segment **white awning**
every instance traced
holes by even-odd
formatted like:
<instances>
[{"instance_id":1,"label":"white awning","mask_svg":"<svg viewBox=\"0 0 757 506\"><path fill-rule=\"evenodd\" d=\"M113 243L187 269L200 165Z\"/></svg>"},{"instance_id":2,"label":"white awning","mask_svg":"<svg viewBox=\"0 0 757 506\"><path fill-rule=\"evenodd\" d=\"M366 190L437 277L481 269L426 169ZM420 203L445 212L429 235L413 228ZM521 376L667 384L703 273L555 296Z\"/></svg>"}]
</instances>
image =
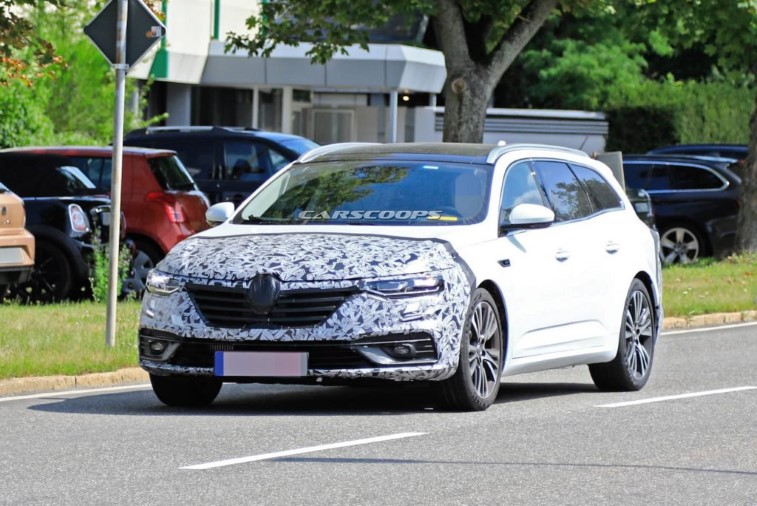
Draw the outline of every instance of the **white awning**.
<instances>
[{"instance_id":1,"label":"white awning","mask_svg":"<svg viewBox=\"0 0 757 506\"><path fill-rule=\"evenodd\" d=\"M223 41L211 41L206 62L199 85L243 88L288 86L322 90L387 92L394 91L437 93L441 92L446 76L443 54L438 51L402 45L371 44L366 52L358 46L349 47L347 55L337 54L326 65L312 64L306 54L313 46L304 43L297 47L278 46L269 58L250 57L244 52L225 53Z\"/></svg>"}]
</instances>

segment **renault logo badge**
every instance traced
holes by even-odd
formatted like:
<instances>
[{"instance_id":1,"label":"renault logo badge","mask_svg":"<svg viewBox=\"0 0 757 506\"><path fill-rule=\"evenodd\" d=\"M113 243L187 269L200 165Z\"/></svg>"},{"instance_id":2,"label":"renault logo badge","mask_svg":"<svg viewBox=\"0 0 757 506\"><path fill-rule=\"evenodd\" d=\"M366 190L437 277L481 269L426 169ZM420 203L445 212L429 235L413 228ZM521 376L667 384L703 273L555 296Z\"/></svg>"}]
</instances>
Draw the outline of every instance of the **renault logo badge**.
<instances>
[{"instance_id":1,"label":"renault logo badge","mask_svg":"<svg viewBox=\"0 0 757 506\"><path fill-rule=\"evenodd\" d=\"M259 315L267 315L276 303L281 287L281 283L273 274L258 274L251 280L247 295L247 300L254 314Z\"/></svg>"}]
</instances>

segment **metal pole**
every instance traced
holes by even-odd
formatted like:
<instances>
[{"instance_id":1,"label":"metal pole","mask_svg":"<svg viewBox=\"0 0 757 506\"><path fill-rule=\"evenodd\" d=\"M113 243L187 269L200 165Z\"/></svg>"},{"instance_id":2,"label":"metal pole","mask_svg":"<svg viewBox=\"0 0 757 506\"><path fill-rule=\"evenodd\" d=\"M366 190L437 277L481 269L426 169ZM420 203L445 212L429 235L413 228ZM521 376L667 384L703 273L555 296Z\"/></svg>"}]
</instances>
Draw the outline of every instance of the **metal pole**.
<instances>
[{"instance_id":1,"label":"metal pole","mask_svg":"<svg viewBox=\"0 0 757 506\"><path fill-rule=\"evenodd\" d=\"M397 129L398 107L398 91L390 91L390 116L389 120L390 124L390 143L397 143Z\"/></svg>"},{"instance_id":2,"label":"metal pole","mask_svg":"<svg viewBox=\"0 0 757 506\"><path fill-rule=\"evenodd\" d=\"M116 31L116 54L114 67L116 72L116 80L112 169L111 204L111 218L109 242L109 266L107 312L106 323L106 345L111 348L115 346L116 328L116 314L118 290L119 252L121 201L124 105L126 72L128 68L126 61L126 42L128 11L128 0L118 0Z\"/></svg>"}]
</instances>

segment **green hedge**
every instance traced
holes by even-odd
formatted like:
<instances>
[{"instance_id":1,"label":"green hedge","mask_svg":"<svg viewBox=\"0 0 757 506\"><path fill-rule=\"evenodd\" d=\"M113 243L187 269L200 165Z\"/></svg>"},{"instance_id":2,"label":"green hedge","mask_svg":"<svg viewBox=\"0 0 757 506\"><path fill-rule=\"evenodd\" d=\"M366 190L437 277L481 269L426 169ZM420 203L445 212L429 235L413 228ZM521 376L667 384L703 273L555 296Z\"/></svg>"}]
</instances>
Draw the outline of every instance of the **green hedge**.
<instances>
[{"instance_id":1,"label":"green hedge","mask_svg":"<svg viewBox=\"0 0 757 506\"><path fill-rule=\"evenodd\" d=\"M610 127L606 150L611 151L621 150L626 153L643 153L652 148L665 145L684 143L747 143L749 136L749 119L755 105L755 88L737 87L723 83L702 83L658 82L648 81L639 85L615 90L606 111Z\"/></svg>"}]
</instances>

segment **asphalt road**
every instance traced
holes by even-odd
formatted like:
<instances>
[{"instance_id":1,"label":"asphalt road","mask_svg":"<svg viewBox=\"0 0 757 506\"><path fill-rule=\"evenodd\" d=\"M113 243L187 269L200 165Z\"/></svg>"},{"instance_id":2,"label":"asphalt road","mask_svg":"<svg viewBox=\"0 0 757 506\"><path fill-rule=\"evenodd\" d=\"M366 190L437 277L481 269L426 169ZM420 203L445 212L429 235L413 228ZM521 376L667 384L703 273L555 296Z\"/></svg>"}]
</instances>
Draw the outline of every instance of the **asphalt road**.
<instances>
[{"instance_id":1,"label":"asphalt road","mask_svg":"<svg viewBox=\"0 0 757 506\"><path fill-rule=\"evenodd\" d=\"M423 388L365 388L226 385L213 407L196 411L161 406L148 388L129 388L0 399L0 504L379 504L438 505L455 504L757 504L757 324L732 328L668 333L659 342L651 382L639 393L599 393L592 385L587 368L580 367L507 378L496 404L484 413L439 412Z\"/></svg>"}]
</instances>

